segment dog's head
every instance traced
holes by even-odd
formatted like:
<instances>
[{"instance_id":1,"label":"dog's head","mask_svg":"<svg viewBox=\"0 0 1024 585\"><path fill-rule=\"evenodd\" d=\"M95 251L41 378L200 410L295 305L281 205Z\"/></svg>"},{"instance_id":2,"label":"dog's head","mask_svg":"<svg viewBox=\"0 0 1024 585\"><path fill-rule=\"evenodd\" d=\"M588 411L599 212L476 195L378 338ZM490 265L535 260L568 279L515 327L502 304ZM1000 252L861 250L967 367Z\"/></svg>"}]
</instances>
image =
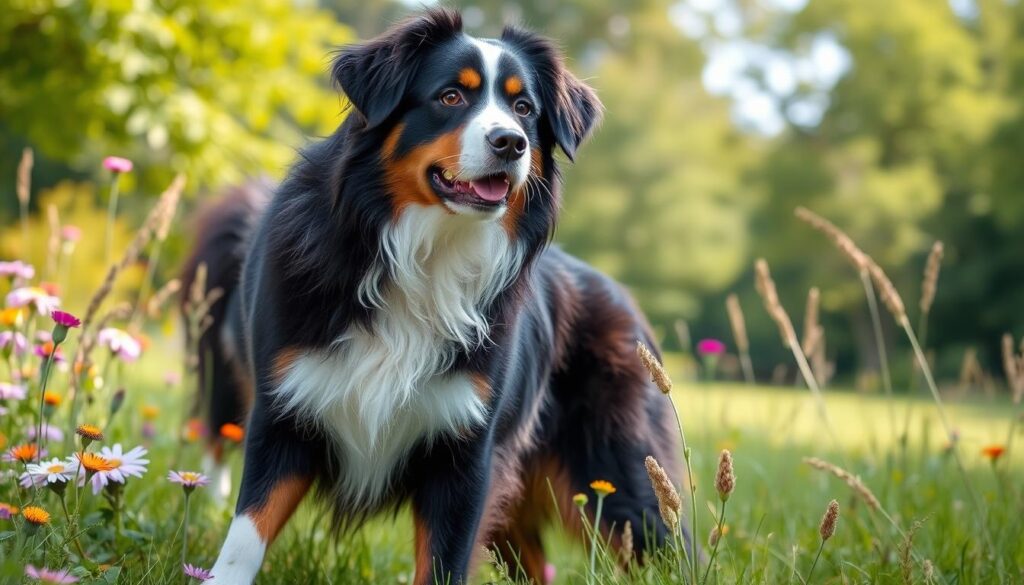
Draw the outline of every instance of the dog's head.
<instances>
[{"instance_id":1,"label":"dog's head","mask_svg":"<svg viewBox=\"0 0 1024 585\"><path fill-rule=\"evenodd\" d=\"M437 8L400 24L367 43L344 48L333 63L333 77L357 111L361 124L357 131L376 140L385 184L397 215L408 205L442 205L451 213L489 219L508 215L512 221L531 211L533 197L557 198L557 169L552 155L557 146L571 159L600 116L601 105L593 91L565 69L558 51L544 38L516 28L506 28L499 39L477 39L463 33L459 13Z\"/></svg>"}]
</instances>

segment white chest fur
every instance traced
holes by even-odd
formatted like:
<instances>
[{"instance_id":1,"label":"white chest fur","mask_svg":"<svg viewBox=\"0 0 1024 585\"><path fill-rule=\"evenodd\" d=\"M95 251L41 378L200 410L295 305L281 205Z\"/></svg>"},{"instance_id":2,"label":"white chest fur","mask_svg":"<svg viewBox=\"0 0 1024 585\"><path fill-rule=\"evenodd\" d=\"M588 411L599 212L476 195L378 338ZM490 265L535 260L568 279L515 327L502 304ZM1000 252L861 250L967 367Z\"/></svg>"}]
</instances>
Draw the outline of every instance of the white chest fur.
<instances>
[{"instance_id":1,"label":"white chest fur","mask_svg":"<svg viewBox=\"0 0 1024 585\"><path fill-rule=\"evenodd\" d=\"M481 311L507 286L521 266L522 254L495 220L449 214L442 208L411 206L382 234L382 258L360 285L360 301L375 311L370 328L354 327L339 336L328 351L306 353L294 362L276 391L279 404L313 422L331 437L343 462L341 495L361 504L372 505L383 494L397 466L416 443L446 433L456 433L484 420L486 408L467 375L443 375L459 351L473 348L487 338L490 329Z\"/></svg>"}]
</instances>

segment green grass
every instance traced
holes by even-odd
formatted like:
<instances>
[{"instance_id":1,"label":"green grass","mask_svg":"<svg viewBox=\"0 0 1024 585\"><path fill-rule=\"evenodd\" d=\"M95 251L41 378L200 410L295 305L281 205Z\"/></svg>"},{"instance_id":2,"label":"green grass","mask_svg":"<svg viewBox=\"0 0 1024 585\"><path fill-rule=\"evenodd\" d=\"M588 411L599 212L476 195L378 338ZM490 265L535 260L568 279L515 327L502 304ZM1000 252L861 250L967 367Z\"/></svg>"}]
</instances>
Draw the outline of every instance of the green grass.
<instances>
[{"instance_id":1,"label":"green grass","mask_svg":"<svg viewBox=\"0 0 1024 585\"><path fill-rule=\"evenodd\" d=\"M823 457L860 475L903 531L922 521L914 537L911 582L923 582L921 562L928 560L935 566L935 583L1020 582L1024 561L1021 472L1024 467L1018 454L994 467L979 454L982 445L1005 442L1011 412L1009 403L983 401L951 403L949 410L961 435L960 445L974 485L984 502L994 543L987 547L979 532L980 523L949 455L932 403L924 397L896 400L897 433L890 427L890 405L883 396L825 391L838 444L832 444L818 419L806 389L754 387L729 384L689 384L676 388L675 396L692 450L698 501L698 541L705 542L719 504L712 484L719 451L726 447L733 452L738 482L726 512L727 529L708 583L802 583L819 544L818 525L829 499L837 498L843 510L836 534L826 545L812 582L902 583L901 548L903 539L882 516L867 509L842 482L802 464L803 456ZM110 430L108 443L119 441L129 448L140 442L141 404L159 404L162 412L146 478L129 480L126 487L125 534L115 547L107 504L84 491L82 542L96 561L114 566L105 575L82 582L184 584L180 570L182 490L163 479L169 469L198 469L202 449L198 443L179 447L176 436L188 392L179 386L169 389L157 381L162 367L176 367L160 359L175 355L170 340L160 340L141 364L126 369L120 380L129 390L128 403ZM360 531L334 542L325 518L314 505L305 504L268 553L259 583L411 583L413 567L412 526L407 514L375 519ZM0 582L17 582L26 562L54 567L76 566L64 537L55 494L45 493L42 504L54 514L55 528L30 542L6 520L0 554ZM188 562L211 567L230 519L230 505L215 505L207 488L194 495ZM549 559L557 568L559 584L586 583L587 557L579 541L553 525L546 538ZM627 574L620 570L602 548L596 583L678 583L673 558L656 558ZM0 500L17 503L27 498L9 479L0 488ZM101 392L87 417L102 421L106 406ZM489 565L481 568L479 582L503 582ZM909 411L910 437L904 447L897 436ZM241 452L230 453L236 485L241 466Z\"/></svg>"}]
</instances>

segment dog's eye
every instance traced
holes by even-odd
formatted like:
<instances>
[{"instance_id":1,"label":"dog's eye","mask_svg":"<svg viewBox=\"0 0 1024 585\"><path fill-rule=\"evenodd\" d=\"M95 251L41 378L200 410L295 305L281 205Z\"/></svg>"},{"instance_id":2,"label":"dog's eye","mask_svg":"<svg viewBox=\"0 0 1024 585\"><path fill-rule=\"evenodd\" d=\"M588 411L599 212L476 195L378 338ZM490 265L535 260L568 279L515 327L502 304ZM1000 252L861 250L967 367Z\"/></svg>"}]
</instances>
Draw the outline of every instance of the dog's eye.
<instances>
[{"instance_id":1,"label":"dog's eye","mask_svg":"<svg viewBox=\"0 0 1024 585\"><path fill-rule=\"evenodd\" d=\"M528 101L524 100L518 100L514 105L514 110L516 114L520 116L525 117L530 115L532 111L532 106Z\"/></svg>"},{"instance_id":2,"label":"dog's eye","mask_svg":"<svg viewBox=\"0 0 1024 585\"><path fill-rule=\"evenodd\" d=\"M462 95L458 90L450 89L443 92L440 97L440 101L447 106L457 106L462 104L464 100Z\"/></svg>"}]
</instances>

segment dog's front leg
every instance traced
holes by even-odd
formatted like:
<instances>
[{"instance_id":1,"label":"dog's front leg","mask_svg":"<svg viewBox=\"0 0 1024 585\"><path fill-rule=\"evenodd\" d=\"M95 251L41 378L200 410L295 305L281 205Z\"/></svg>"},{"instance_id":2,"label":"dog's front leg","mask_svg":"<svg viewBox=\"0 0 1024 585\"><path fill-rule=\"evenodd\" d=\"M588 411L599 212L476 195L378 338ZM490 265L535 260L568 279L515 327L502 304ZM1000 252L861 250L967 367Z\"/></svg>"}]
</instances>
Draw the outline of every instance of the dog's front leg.
<instances>
[{"instance_id":1,"label":"dog's front leg","mask_svg":"<svg viewBox=\"0 0 1024 585\"><path fill-rule=\"evenodd\" d=\"M259 571L267 548L274 540L308 491L313 478L313 460L320 451L317 444L301 437L291 418L273 418L266 402L258 399L252 414L247 433L245 463L235 515L218 558L211 571L213 576L206 585L251 585Z\"/></svg>"},{"instance_id":2,"label":"dog's front leg","mask_svg":"<svg viewBox=\"0 0 1024 585\"><path fill-rule=\"evenodd\" d=\"M489 473L492 448L490 439L479 438L447 441L434 445L420 467L419 483L413 496L412 506L415 524L416 556L415 585L432 585L436 583L462 585L469 583L469 566L489 487Z\"/></svg>"}]
</instances>

